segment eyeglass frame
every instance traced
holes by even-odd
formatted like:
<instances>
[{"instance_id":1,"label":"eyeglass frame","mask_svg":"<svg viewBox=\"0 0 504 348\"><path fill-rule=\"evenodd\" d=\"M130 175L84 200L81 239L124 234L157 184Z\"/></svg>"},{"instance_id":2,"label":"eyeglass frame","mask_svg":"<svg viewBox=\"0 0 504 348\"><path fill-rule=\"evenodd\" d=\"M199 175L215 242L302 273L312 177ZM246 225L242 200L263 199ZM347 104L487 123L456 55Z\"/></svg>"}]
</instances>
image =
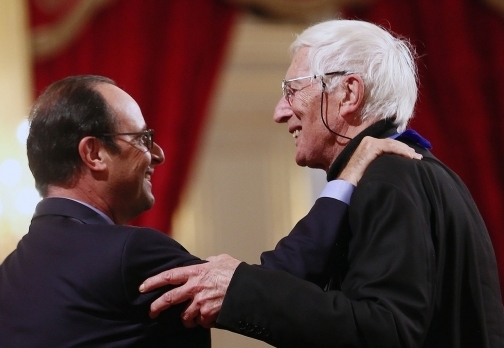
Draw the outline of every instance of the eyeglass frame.
<instances>
[{"instance_id":1,"label":"eyeglass frame","mask_svg":"<svg viewBox=\"0 0 504 348\"><path fill-rule=\"evenodd\" d=\"M146 141L142 140L142 144L150 151L153 147L154 143L154 130L152 129L148 129L143 131L137 132L129 132L111 133L107 133L102 135L105 136L110 136L129 135L133 135L146 137Z\"/></svg>"},{"instance_id":2,"label":"eyeglass frame","mask_svg":"<svg viewBox=\"0 0 504 348\"><path fill-rule=\"evenodd\" d=\"M325 88L325 84L322 77L325 76L335 75L340 76L351 74L351 72L344 70L340 71L336 71L322 74L318 74L299 77L293 78L288 80L284 79L282 81L282 92L284 97L291 106L293 102L289 99L289 95L295 95L293 94L288 94L287 91L287 84L291 82L309 78L315 79L321 76L321 80L323 84L324 89Z\"/></svg>"},{"instance_id":3,"label":"eyeglass frame","mask_svg":"<svg viewBox=\"0 0 504 348\"><path fill-rule=\"evenodd\" d=\"M286 80L284 78L282 81L282 92L284 97L290 106L292 106L292 101L290 100L286 91L287 83L294 81L310 78L315 79L319 77L321 78L322 85L322 89L320 109L320 114L322 122L326 128L332 133L346 139L351 140L352 138L343 135L338 133L331 130L323 116L323 108L324 94L326 86L323 76L328 76L332 75L343 76L355 73L348 71L342 70L344 71L336 71L328 73L305 76ZM293 94L291 94L293 99Z\"/></svg>"}]
</instances>

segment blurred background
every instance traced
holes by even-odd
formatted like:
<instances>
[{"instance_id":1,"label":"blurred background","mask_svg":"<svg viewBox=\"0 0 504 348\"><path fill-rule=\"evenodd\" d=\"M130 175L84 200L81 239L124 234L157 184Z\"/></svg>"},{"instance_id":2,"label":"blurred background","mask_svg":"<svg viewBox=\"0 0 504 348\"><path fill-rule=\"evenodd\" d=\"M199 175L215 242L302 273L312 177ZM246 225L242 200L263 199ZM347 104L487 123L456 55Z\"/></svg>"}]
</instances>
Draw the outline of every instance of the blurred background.
<instances>
[{"instance_id":1,"label":"blurred background","mask_svg":"<svg viewBox=\"0 0 504 348\"><path fill-rule=\"evenodd\" d=\"M281 95L280 83L290 63L288 48L296 33L321 20L340 17L372 21L410 40L419 54L420 96L411 126L432 142L434 154L460 175L473 195L487 224L496 252L503 285L504 273L504 164L504 148L501 134L504 126L504 0L445 0L437 2L418 0L40 0L0 0L0 262L11 252L27 230L35 205L40 200L27 165L25 145L28 124L26 120L31 103L49 84L69 75L98 74L112 78L139 103L149 127L156 129L156 141L165 151L166 163L156 169L153 181L156 206L131 223L157 228L181 242L190 252L203 258L225 252L250 263L258 263L260 252L272 248L310 208L324 184L325 173L295 166L293 141L285 126L275 124L272 119L273 109ZM213 347L268 347L263 343L219 330L213 330Z\"/></svg>"}]
</instances>

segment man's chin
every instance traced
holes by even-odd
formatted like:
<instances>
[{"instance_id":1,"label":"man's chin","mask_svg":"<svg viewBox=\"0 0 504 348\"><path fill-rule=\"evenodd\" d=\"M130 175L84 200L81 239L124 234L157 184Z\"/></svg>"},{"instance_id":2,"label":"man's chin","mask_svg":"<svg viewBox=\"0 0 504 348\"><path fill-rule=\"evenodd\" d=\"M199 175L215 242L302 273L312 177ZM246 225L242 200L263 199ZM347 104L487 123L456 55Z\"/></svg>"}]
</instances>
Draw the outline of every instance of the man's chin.
<instances>
[{"instance_id":1,"label":"man's chin","mask_svg":"<svg viewBox=\"0 0 504 348\"><path fill-rule=\"evenodd\" d=\"M298 152L296 154L295 161L298 166L302 167L306 167L313 168L315 167L313 162L309 157L302 153Z\"/></svg>"},{"instance_id":2,"label":"man's chin","mask_svg":"<svg viewBox=\"0 0 504 348\"><path fill-rule=\"evenodd\" d=\"M152 193L150 192L149 192L145 194L143 201L144 204L143 205L144 211L146 211L152 208L155 202L155 199Z\"/></svg>"},{"instance_id":3,"label":"man's chin","mask_svg":"<svg viewBox=\"0 0 504 348\"><path fill-rule=\"evenodd\" d=\"M148 201L147 206L148 204L148 209L151 209L153 206L155 202L155 199L153 195L151 195L148 197Z\"/></svg>"},{"instance_id":4,"label":"man's chin","mask_svg":"<svg viewBox=\"0 0 504 348\"><path fill-rule=\"evenodd\" d=\"M304 160L306 159L300 159L296 158L296 160L295 160L297 165L301 167L306 167L307 165L306 161Z\"/></svg>"},{"instance_id":5,"label":"man's chin","mask_svg":"<svg viewBox=\"0 0 504 348\"><path fill-rule=\"evenodd\" d=\"M304 157L296 157L296 159L295 160L297 165L301 167L307 167L313 169L319 169L326 170L326 168L319 162L309 161Z\"/></svg>"}]
</instances>

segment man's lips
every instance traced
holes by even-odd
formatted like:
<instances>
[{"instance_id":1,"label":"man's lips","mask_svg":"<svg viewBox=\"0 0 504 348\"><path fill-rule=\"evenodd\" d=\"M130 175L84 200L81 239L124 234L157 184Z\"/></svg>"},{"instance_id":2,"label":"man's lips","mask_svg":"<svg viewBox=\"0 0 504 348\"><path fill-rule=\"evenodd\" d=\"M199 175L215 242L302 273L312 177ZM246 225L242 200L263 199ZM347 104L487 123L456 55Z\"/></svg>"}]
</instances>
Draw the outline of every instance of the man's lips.
<instances>
[{"instance_id":1,"label":"man's lips","mask_svg":"<svg viewBox=\"0 0 504 348\"><path fill-rule=\"evenodd\" d=\"M145 179L148 179L146 180L151 181L152 176L154 171L155 170L152 169L148 170L145 174Z\"/></svg>"}]
</instances>

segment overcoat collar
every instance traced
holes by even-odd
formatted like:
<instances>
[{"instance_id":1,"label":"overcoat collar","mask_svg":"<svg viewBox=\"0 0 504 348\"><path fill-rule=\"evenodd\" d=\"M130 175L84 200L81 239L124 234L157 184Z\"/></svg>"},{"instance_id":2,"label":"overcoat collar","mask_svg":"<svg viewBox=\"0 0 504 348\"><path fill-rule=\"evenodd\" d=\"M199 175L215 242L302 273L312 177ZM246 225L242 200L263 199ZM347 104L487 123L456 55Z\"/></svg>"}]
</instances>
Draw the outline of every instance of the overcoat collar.
<instances>
[{"instance_id":1,"label":"overcoat collar","mask_svg":"<svg viewBox=\"0 0 504 348\"><path fill-rule=\"evenodd\" d=\"M344 168L350 159L352 155L362 140L366 136L371 136L377 138L385 138L397 133L397 129L390 120L382 120L373 124L365 129L351 140L346 146L340 154L333 163L327 173L327 181L330 181L336 179Z\"/></svg>"}]
</instances>

